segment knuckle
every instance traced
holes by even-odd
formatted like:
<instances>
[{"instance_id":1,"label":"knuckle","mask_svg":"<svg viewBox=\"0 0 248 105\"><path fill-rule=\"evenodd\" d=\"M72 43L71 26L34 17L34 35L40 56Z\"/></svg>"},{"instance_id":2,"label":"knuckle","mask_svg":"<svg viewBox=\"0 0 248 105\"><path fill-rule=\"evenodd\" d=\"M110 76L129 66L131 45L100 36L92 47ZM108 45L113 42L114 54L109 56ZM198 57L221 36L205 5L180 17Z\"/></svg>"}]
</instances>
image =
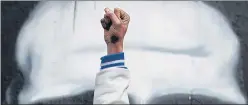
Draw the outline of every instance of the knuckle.
<instances>
[{"instance_id":1,"label":"knuckle","mask_svg":"<svg viewBox=\"0 0 248 105\"><path fill-rule=\"evenodd\" d=\"M113 13L109 13L109 16L113 17L115 14Z\"/></svg>"},{"instance_id":2,"label":"knuckle","mask_svg":"<svg viewBox=\"0 0 248 105\"><path fill-rule=\"evenodd\" d=\"M124 11L122 9L118 8L116 8L116 10L120 11Z\"/></svg>"}]
</instances>

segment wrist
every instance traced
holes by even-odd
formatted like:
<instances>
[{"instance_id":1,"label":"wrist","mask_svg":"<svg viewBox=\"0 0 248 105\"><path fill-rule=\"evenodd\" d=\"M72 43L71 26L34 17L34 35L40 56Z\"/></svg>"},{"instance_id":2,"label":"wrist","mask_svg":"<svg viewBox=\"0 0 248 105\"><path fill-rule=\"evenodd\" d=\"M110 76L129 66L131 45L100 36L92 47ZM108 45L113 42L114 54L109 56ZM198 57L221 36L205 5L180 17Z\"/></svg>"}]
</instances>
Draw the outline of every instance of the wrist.
<instances>
[{"instance_id":1,"label":"wrist","mask_svg":"<svg viewBox=\"0 0 248 105\"><path fill-rule=\"evenodd\" d=\"M108 55L113 54L119 53L123 52L123 44L122 43L118 43L114 44L111 43L107 45L107 51Z\"/></svg>"}]
</instances>

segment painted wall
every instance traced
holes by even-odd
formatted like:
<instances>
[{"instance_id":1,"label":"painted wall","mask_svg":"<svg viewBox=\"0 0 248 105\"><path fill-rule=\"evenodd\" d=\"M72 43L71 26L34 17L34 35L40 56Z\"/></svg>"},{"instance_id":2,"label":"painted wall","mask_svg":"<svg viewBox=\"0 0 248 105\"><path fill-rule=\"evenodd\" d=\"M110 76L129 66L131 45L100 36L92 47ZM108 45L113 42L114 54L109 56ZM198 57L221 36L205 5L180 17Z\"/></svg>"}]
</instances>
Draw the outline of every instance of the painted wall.
<instances>
[{"instance_id":1,"label":"painted wall","mask_svg":"<svg viewBox=\"0 0 248 105\"><path fill-rule=\"evenodd\" d=\"M22 91L19 98L23 104L33 100L37 100L46 97L51 97L63 95L75 95L81 92L93 89L95 75L98 71L100 62L100 57L106 54L106 50L102 35L103 31L100 25L100 20L103 15L103 7L120 7L127 11L131 16L131 20L125 41L125 50L127 61L127 65L131 72L132 80L129 93L134 96L135 101L144 103L152 97L162 95L173 93L188 93L210 95L239 103L244 103L245 99L238 85L239 84L235 77L237 70L235 67L239 60L239 53L240 41L236 35L220 13L214 9L200 2L145 2L140 1L130 3L130 1L123 2L116 2L90 1L86 2L69 2L51 2L39 5L36 10L31 16L22 29L17 40L17 60L25 78L31 83ZM33 91L38 89L38 93Z\"/></svg>"}]
</instances>

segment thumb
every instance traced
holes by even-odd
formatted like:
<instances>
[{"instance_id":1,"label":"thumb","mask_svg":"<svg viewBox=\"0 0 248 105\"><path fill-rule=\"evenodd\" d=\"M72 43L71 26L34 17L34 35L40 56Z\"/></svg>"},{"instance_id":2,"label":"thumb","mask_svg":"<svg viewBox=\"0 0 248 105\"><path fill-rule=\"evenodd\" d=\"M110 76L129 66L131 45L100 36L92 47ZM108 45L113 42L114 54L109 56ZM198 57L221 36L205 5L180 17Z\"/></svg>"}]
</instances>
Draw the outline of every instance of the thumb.
<instances>
[{"instance_id":1,"label":"thumb","mask_svg":"<svg viewBox=\"0 0 248 105\"><path fill-rule=\"evenodd\" d=\"M109 19L110 17L110 19L112 22L112 24L120 24L121 23L117 16L115 15L113 11L108 8L105 8L104 10L106 14L105 14Z\"/></svg>"},{"instance_id":2,"label":"thumb","mask_svg":"<svg viewBox=\"0 0 248 105\"><path fill-rule=\"evenodd\" d=\"M115 14L123 23L128 24L130 20L130 17L126 12L119 8L115 8L114 11Z\"/></svg>"}]
</instances>

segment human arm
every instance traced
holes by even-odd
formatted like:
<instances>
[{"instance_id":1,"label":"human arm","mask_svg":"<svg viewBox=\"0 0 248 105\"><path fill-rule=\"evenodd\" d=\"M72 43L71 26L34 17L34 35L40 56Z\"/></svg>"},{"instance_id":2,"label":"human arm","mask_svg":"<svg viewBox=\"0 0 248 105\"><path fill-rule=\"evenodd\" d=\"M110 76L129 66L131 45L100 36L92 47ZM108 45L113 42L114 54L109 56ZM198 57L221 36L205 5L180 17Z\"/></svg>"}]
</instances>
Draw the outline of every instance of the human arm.
<instances>
[{"instance_id":1,"label":"human arm","mask_svg":"<svg viewBox=\"0 0 248 105\"><path fill-rule=\"evenodd\" d=\"M107 8L105 10L105 15L101 22L104 29L104 38L107 45L107 55L101 58L101 67L100 71L97 75L96 78L94 95L94 99L93 103L96 104L129 104L128 95L127 90L129 85L130 77L129 71L125 65L125 59L123 49L123 43L125 34L127 30L129 20L130 20L129 16L122 10L118 8L115 8L114 12L113 12ZM106 24L108 21L107 17L108 19L109 17L112 22L113 23L109 29L110 30L106 30ZM118 41L116 43L112 43L110 37L114 35L118 37Z\"/></svg>"}]
</instances>

